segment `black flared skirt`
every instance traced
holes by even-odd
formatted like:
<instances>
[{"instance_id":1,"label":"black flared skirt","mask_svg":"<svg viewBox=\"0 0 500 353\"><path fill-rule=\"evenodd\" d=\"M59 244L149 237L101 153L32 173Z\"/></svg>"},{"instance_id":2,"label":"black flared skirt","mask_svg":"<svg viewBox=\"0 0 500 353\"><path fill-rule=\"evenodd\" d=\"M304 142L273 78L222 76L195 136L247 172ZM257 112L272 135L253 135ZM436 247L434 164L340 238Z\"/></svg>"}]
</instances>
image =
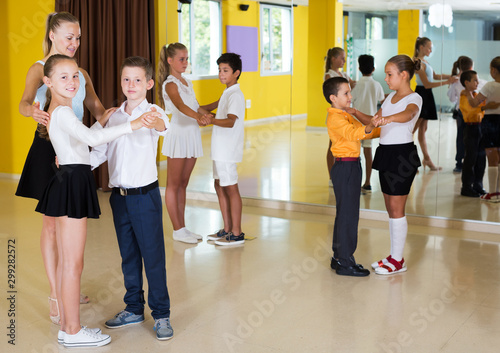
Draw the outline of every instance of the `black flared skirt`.
<instances>
[{"instance_id":1,"label":"black flared skirt","mask_svg":"<svg viewBox=\"0 0 500 353\"><path fill-rule=\"evenodd\" d=\"M422 98L422 106L419 118L427 120L436 120L438 119L435 100L433 94L432 89L427 89L423 86L416 86L415 92L419 94Z\"/></svg>"},{"instance_id":2,"label":"black flared skirt","mask_svg":"<svg viewBox=\"0 0 500 353\"><path fill-rule=\"evenodd\" d=\"M81 164L61 165L57 172L49 182L35 210L48 216L56 217L67 216L71 218L99 218L100 213L100 209L97 196L95 181L89 165Z\"/></svg>"},{"instance_id":3,"label":"black flared skirt","mask_svg":"<svg viewBox=\"0 0 500 353\"><path fill-rule=\"evenodd\" d=\"M37 131L35 131L35 135L26 159L18 186L16 192L16 196L26 197L40 200L48 183L55 174L57 170L55 163L55 158L56 154L50 141L40 138Z\"/></svg>"}]
</instances>

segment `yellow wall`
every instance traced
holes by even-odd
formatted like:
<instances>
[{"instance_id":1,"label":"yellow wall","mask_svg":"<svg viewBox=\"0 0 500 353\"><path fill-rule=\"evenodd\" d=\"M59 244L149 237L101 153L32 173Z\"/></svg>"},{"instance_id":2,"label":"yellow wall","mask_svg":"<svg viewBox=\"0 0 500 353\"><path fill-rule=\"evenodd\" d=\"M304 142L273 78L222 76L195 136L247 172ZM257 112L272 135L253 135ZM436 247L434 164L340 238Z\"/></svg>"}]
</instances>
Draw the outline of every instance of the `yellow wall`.
<instances>
[{"instance_id":1,"label":"yellow wall","mask_svg":"<svg viewBox=\"0 0 500 353\"><path fill-rule=\"evenodd\" d=\"M18 105L24 89L26 73L31 65L36 61L43 58L42 42L45 32L45 20L48 14L54 11L55 6L53 0L27 0L23 1L2 1L0 7L0 35L2 39L8 38L6 44L6 52L0 58L4 83L0 87L0 105L3 109L2 118L2 129L0 129L1 152L0 161L0 173L9 173L20 174L36 128L36 124L32 118L27 118L21 115L18 110Z\"/></svg>"},{"instance_id":2,"label":"yellow wall","mask_svg":"<svg viewBox=\"0 0 500 353\"><path fill-rule=\"evenodd\" d=\"M325 66L324 59L328 49L335 46L342 46L343 37L342 32L342 4L336 0L316 0L309 1L308 18L309 16L308 31L309 35L308 46L307 84L303 86L307 87L307 125L313 127L325 127L326 110L329 104L325 101L322 92L322 86L325 72L324 71Z\"/></svg>"},{"instance_id":3,"label":"yellow wall","mask_svg":"<svg viewBox=\"0 0 500 353\"><path fill-rule=\"evenodd\" d=\"M398 54L405 54L413 58L416 39L420 34L420 28L421 10L399 10L398 13ZM411 85L414 90L416 84L416 80L415 75L411 81Z\"/></svg>"}]
</instances>

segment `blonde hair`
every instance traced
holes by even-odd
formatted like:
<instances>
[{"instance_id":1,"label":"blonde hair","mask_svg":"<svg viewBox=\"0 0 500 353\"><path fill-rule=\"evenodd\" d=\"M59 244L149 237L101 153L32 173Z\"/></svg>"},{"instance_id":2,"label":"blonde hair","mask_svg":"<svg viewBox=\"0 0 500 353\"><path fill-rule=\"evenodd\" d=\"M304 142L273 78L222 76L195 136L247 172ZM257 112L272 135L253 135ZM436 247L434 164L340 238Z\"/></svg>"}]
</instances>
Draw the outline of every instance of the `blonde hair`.
<instances>
[{"instance_id":1,"label":"blonde hair","mask_svg":"<svg viewBox=\"0 0 500 353\"><path fill-rule=\"evenodd\" d=\"M47 56L50 52L52 46L52 42L50 39L50 31L55 32L55 30L61 26L61 24L66 22L79 24L79 20L71 14L67 12L61 12L57 13L55 12L48 15L46 23L46 31L43 43L43 47L44 55Z\"/></svg>"},{"instance_id":2,"label":"blonde hair","mask_svg":"<svg viewBox=\"0 0 500 353\"><path fill-rule=\"evenodd\" d=\"M173 58L176 54L178 50L188 50L184 44L176 42L177 43L172 43L167 46L162 47L158 64L157 73L157 82L158 102L157 102L160 107L164 108L164 103L162 93L162 89L163 83L170 74L170 66L167 60L169 58Z\"/></svg>"},{"instance_id":3,"label":"blonde hair","mask_svg":"<svg viewBox=\"0 0 500 353\"><path fill-rule=\"evenodd\" d=\"M333 47L328 50L327 55L325 59L325 73L327 73L331 68L331 60L333 57L337 57L343 53L345 52L343 48L337 47Z\"/></svg>"},{"instance_id":4,"label":"blonde hair","mask_svg":"<svg viewBox=\"0 0 500 353\"><path fill-rule=\"evenodd\" d=\"M44 76L49 77L51 76L53 72L56 65L61 62L67 60L73 61L76 65L76 59L60 54L54 54L48 58L44 66ZM46 126L38 123L37 130L40 138L50 141L48 131ZM46 99L43 111L47 112L49 108L51 101L51 93L49 88L47 88L46 93Z\"/></svg>"}]
</instances>

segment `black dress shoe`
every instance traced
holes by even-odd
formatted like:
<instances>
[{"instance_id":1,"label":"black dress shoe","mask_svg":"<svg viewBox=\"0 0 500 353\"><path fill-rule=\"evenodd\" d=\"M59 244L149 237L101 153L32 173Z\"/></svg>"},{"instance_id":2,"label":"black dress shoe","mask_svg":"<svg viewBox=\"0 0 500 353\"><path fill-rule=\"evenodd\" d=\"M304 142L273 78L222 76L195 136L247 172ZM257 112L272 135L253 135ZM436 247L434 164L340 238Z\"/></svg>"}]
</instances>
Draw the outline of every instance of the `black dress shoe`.
<instances>
[{"instance_id":1,"label":"black dress shoe","mask_svg":"<svg viewBox=\"0 0 500 353\"><path fill-rule=\"evenodd\" d=\"M473 190L479 194L480 196L486 194L487 192L482 188L484 187L478 186L473 186Z\"/></svg>"},{"instance_id":2,"label":"black dress shoe","mask_svg":"<svg viewBox=\"0 0 500 353\"><path fill-rule=\"evenodd\" d=\"M462 187L461 191L461 195L463 196L476 198L480 197L480 194L471 188L466 188Z\"/></svg>"},{"instance_id":3,"label":"black dress shoe","mask_svg":"<svg viewBox=\"0 0 500 353\"><path fill-rule=\"evenodd\" d=\"M331 262L331 268L334 270L336 270L339 264L338 260L336 260L336 259L332 257Z\"/></svg>"},{"instance_id":4,"label":"black dress shoe","mask_svg":"<svg viewBox=\"0 0 500 353\"><path fill-rule=\"evenodd\" d=\"M364 269L362 265L356 264L352 266L344 266L337 262L336 273L339 275L347 276L362 277L368 276L370 274L370 270Z\"/></svg>"}]
</instances>

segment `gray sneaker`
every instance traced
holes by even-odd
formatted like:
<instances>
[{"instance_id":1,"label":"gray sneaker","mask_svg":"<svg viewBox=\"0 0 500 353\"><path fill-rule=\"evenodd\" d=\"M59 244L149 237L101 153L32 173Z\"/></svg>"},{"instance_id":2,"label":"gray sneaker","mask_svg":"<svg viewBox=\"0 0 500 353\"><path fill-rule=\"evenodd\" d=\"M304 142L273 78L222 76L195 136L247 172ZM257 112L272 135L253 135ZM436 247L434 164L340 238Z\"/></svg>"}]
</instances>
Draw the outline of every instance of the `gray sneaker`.
<instances>
[{"instance_id":1,"label":"gray sneaker","mask_svg":"<svg viewBox=\"0 0 500 353\"><path fill-rule=\"evenodd\" d=\"M144 315L137 315L127 311L124 310L116 314L114 318L109 320L105 322L105 326L112 329L121 327L140 323L144 321Z\"/></svg>"},{"instance_id":2,"label":"gray sneaker","mask_svg":"<svg viewBox=\"0 0 500 353\"><path fill-rule=\"evenodd\" d=\"M156 331L156 336L158 340L167 340L172 338L173 336L173 330L170 323L170 319L168 318L161 318L155 320L154 330Z\"/></svg>"}]
</instances>

